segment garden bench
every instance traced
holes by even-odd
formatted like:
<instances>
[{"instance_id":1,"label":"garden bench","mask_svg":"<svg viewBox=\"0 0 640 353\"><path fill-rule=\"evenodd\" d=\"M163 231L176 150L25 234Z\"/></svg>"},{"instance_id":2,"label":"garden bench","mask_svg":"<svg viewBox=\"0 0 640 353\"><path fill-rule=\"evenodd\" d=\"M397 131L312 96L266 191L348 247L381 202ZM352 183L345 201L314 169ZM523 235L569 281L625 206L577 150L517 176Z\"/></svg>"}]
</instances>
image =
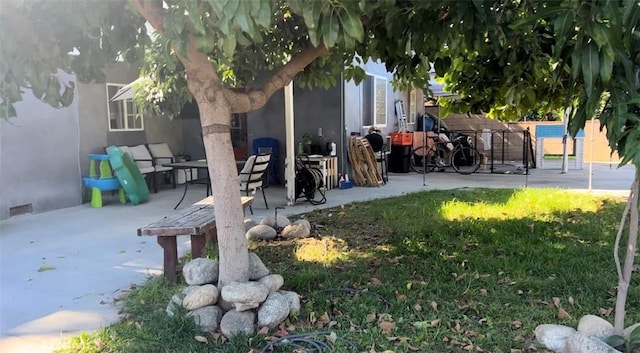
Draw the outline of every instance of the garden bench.
<instances>
[{"instance_id":1,"label":"garden bench","mask_svg":"<svg viewBox=\"0 0 640 353\"><path fill-rule=\"evenodd\" d=\"M214 204L213 197L210 196L188 207L140 228L137 231L138 236L155 236L159 245L163 248L164 254L163 258L164 272L165 277L174 282L177 274L182 270L178 260L177 243L177 236L182 235L189 235L191 240L191 250L193 258L201 257L203 249L208 240L212 242L216 241L216 228L214 212ZM253 197L241 197L243 211L253 203Z\"/></svg>"}]
</instances>

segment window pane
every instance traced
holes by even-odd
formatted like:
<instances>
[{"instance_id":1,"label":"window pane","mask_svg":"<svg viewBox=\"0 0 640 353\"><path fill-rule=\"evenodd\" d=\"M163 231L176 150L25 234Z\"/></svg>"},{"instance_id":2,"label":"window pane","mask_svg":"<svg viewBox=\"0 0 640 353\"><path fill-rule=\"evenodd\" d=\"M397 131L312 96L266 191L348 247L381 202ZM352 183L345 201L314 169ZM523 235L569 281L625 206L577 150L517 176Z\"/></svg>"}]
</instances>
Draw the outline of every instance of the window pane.
<instances>
[{"instance_id":1,"label":"window pane","mask_svg":"<svg viewBox=\"0 0 640 353\"><path fill-rule=\"evenodd\" d=\"M387 110L386 106L387 84L386 80L382 79L376 78L376 85L375 90L376 88L375 97L376 105L375 110L376 108L376 116L375 125L386 125L387 123L386 114Z\"/></svg>"},{"instance_id":2,"label":"window pane","mask_svg":"<svg viewBox=\"0 0 640 353\"><path fill-rule=\"evenodd\" d=\"M109 130L143 130L143 120L142 116L137 114L137 109L132 99L111 101L111 99L121 87L125 86L121 84L107 84L108 119L109 123Z\"/></svg>"},{"instance_id":3,"label":"window pane","mask_svg":"<svg viewBox=\"0 0 640 353\"><path fill-rule=\"evenodd\" d=\"M373 108L374 101L373 82L374 80L372 76L367 75L366 79L362 83L362 126L368 126L373 125L374 106Z\"/></svg>"}]
</instances>

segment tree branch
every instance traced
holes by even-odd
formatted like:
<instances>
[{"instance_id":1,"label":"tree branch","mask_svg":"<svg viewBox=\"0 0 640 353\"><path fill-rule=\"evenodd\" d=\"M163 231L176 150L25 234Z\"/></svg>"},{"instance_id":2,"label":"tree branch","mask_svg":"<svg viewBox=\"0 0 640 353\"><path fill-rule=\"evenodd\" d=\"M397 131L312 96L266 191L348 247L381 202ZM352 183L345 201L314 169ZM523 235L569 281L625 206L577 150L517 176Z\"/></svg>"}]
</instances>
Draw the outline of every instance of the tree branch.
<instances>
[{"instance_id":1,"label":"tree branch","mask_svg":"<svg viewBox=\"0 0 640 353\"><path fill-rule=\"evenodd\" d=\"M232 113L242 113L258 109L265 105L271 96L278 90L290 83L293 78L319 56L329 54L329 50L322 43L317 47L309 47L305 49L299 54L294 57L263 84L261 88L245 93L238 93L227 91L226 93L233 95L235 99L227 99L233 103L231 107Z\"/></svg>"},{"instance_id":2,"label":"tree branch","mask_svg":"<svg viewBox=\"0 0 640 353\"><path fill-rule=\"evenodd\" d=\"M163 0L130 0L131 3L136 10L140 15L146 19L156 31L160 33L164 33L164 11L162 6Z\"/></svg>"}]
</instances>

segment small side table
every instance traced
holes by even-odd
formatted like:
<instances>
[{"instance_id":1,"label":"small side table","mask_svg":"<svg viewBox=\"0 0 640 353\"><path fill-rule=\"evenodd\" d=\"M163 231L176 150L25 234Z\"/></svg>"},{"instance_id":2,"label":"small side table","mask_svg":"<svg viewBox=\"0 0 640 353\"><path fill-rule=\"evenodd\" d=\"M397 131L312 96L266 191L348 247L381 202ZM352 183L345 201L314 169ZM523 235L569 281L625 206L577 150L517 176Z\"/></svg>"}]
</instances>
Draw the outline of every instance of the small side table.
<instances>
[{"instance_id":1,"label":"small side table","mask_svg":"<svg viewBox=\"0 0 640 353\"><path fill-rule=\"evenodd\" d=\"M85 187L91 189L91 207L97 208L101 208L103 204L102 197L102 191L118 190L119 199L122 204L126 203L126 199L124 190L121 186L119 180L113 176L109 162L109 155L103 154L89 154L90 162L90 172L88 177L83 177L83 183ZM99 161L99 174L97 173L96 166L96 161Z\"/></svg>"}]
</instances>

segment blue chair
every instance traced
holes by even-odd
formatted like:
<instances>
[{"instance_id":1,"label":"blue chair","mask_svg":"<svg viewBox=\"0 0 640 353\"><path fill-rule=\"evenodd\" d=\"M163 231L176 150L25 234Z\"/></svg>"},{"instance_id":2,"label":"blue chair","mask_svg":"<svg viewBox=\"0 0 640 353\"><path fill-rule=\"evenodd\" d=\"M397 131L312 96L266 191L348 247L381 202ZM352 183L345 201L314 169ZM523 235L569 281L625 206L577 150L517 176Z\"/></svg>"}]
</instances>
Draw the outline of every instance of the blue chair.
<instances>
[{"instance_id":1,"label":"blue chair","mask_svg":"<svg viewBox=\"0 0 640 353\"><path fill-rule=\"evenodd\" d=\"M279 143L277 139L274 138L264 137L253 139L252 146L253 150L253 154L256 155L267 153L270 150L271 156L267 172L263 176L263 181L265 187L273 183L277 184L281 184L280 180L281 180L278 174L280 169L278 160L279 150Z\"/></svg>"}]
</instances>

